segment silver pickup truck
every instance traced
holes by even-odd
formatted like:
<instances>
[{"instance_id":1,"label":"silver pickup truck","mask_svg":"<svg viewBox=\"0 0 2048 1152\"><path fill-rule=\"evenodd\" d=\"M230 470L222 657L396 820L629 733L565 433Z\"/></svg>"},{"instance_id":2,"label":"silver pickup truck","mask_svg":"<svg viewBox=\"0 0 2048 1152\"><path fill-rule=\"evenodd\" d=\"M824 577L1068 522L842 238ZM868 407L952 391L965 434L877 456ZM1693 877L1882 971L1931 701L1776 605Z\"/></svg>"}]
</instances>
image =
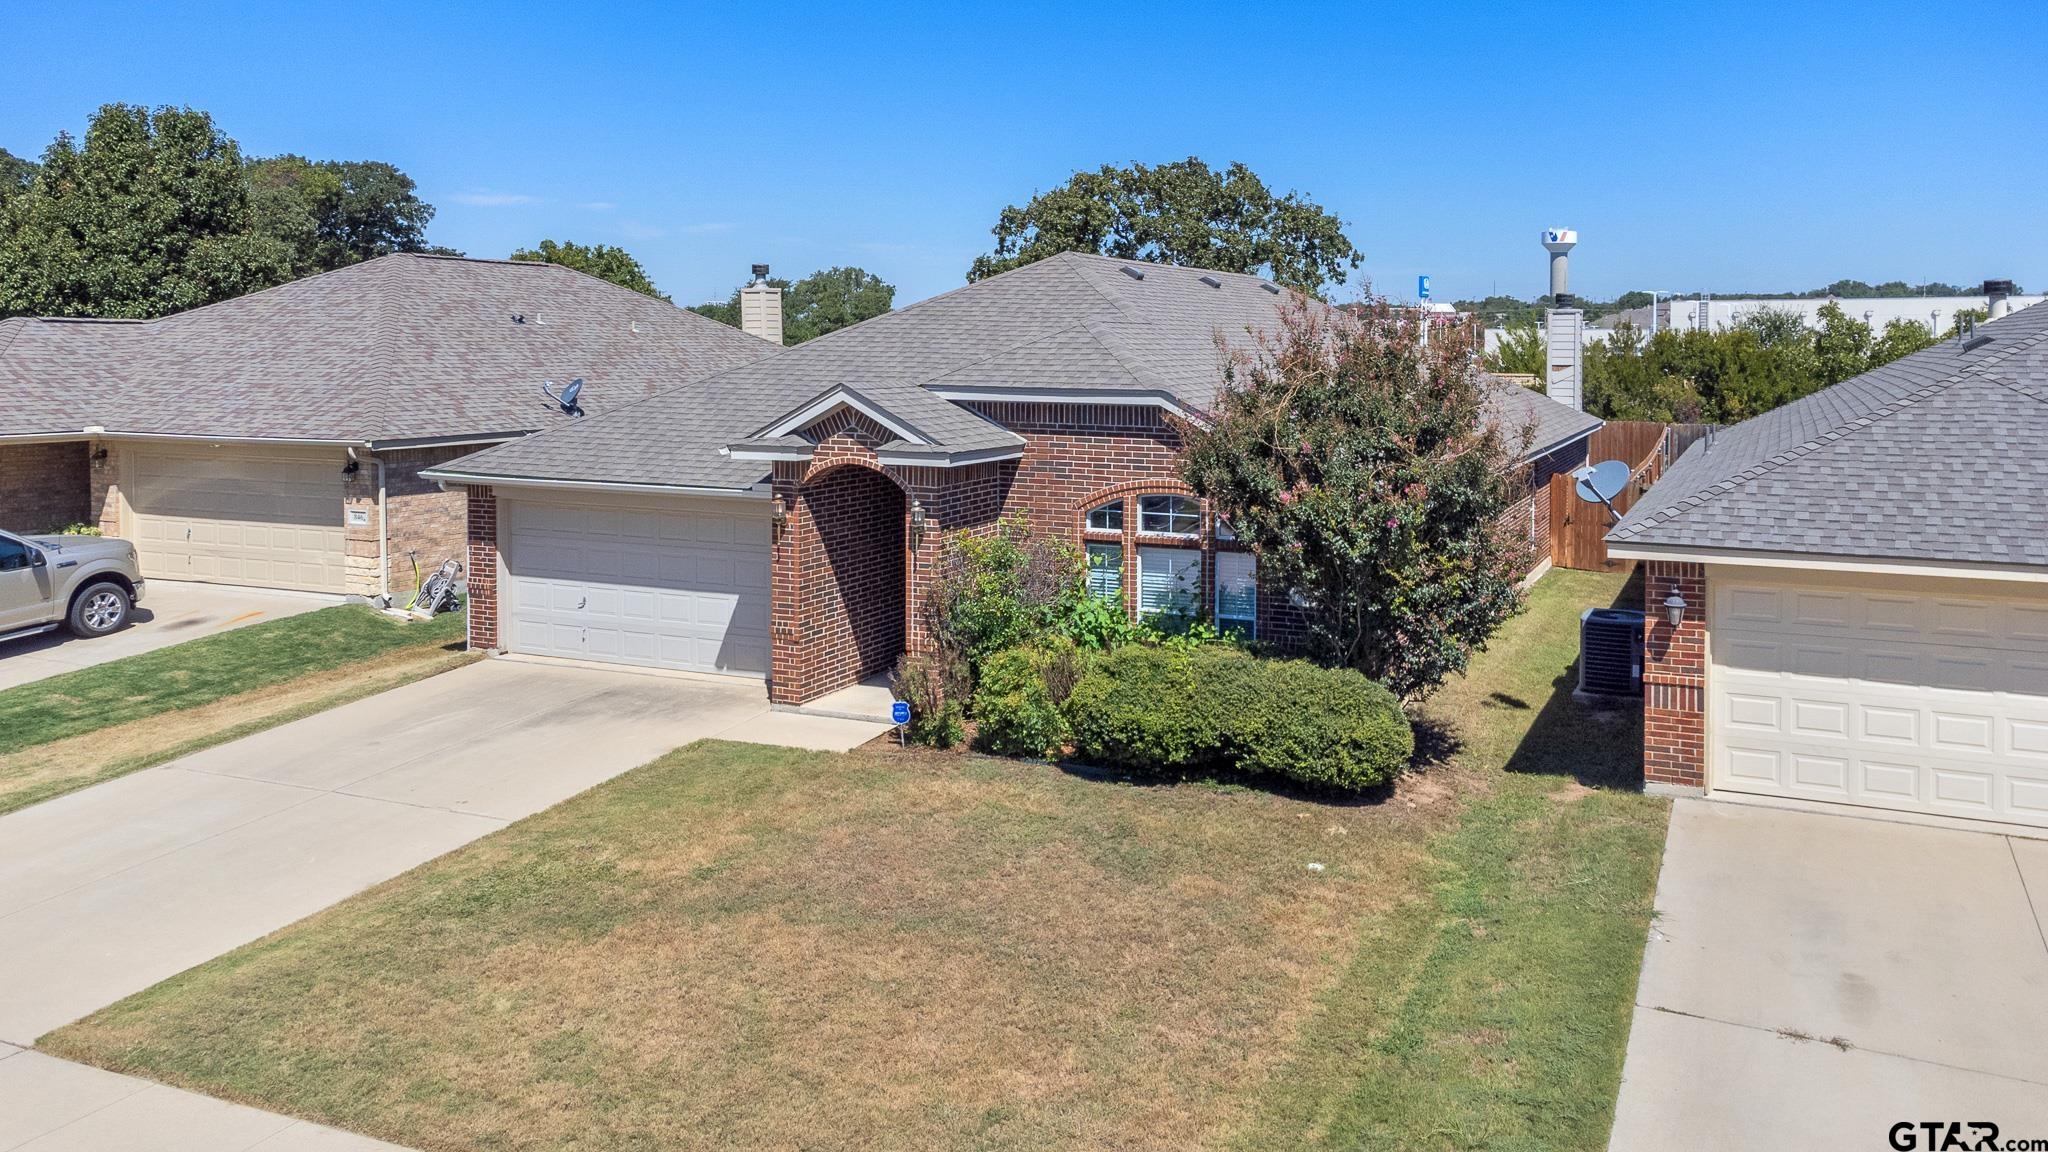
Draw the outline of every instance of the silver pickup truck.
<instances>
[{"instance_id":1,"label":"silver pickup truck","mask_svg":"<svg viewBox=\"0 0 2048 1152\"><path fill-rule=\"evenodd\" d=\"M144 586L135 551L127 540L86 536L20 536L0 530L0 641L47 631L63 625L82 638L98 637L120 629L127 621L130 609L142 600Z\"/></svg>"}]
</instances>

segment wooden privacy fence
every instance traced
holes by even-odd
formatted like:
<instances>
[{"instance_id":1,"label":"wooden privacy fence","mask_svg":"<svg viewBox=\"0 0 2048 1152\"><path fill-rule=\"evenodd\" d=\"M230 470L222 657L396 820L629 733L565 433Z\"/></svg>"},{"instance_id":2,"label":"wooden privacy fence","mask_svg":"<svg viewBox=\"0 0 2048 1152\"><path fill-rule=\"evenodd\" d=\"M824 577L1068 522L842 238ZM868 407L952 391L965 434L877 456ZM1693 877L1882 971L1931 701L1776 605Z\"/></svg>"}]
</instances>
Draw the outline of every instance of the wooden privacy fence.
<instances>
[{"instance_id":1,"label":"wooden privacy fence","mask_svg":"<svg viewBox=\"0 0 2048 1152\"><path fill-rule=\"evenodd\" d=\"M1624 515L1684 450L1714 427L1700 424L1668 425L1651 421L1613 421L1596 430L1590 439L1588 463L1619 459L1631 463L1630 481L1612 501L1617 513ZM1557 567L1596 571L1626 570L1633 563L1609 558L1604 538L1615 522L1605 506L1578 498L1573 477L1564 473L1550 479L1551 559Z\"/></svg>"}]
</instances>

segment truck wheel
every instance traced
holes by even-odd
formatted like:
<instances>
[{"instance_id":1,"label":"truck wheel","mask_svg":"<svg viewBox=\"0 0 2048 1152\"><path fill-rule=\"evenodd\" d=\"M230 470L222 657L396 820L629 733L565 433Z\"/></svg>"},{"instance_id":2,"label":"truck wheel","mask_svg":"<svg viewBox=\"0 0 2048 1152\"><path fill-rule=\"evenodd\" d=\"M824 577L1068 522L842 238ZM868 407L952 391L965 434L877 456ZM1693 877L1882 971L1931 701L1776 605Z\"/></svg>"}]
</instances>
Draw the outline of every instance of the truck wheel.
<instances>
[{"instance_id":1,"label":"truck wheel","mask_svg":"<svg viewBox=\"0 0 2048 1152\"><path fill-rule=\"evenodd\" d=\"M80 638L94 638L117 631L126 623L130 605L126 594L119 585L109 582L100 582L89 585L74 598L68 620L69 629Z\"/></svg>"}]
</instances>

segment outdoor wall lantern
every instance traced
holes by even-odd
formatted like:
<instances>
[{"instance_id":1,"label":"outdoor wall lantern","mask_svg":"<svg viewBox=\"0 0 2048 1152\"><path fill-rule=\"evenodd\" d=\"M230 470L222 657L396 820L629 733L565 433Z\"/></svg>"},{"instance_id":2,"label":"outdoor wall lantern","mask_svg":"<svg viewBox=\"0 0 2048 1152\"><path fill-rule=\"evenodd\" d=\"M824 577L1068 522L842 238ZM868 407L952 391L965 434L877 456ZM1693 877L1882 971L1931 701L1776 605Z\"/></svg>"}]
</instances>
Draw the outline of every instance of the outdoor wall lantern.
<instances>
[{"instance_id":1,"label":"outdoor wall lantern","mask_svg":"<svg viewBox=\"0 0 2048 1152\"><path fill-rule=\"evenodd\" d=\"M787 527L789 512L787 497L777 497L772 501L771 514L771 520L774 538L779 542Z\"/></svg>"},{"instance_id":2,"label":"outdoor wall lantern","mask_svg":"<svg viewBox=\"0 0 2048 1152\"><path fill-rule=\"evenodd\" d=\"M924 507L920 501L913 500L909 512L910 539L913 547L917 547L921 543L924 533L927 515Z\"/></svg>"},{"instance_id":3,"label":"outdoor wall lantern","mask_svg":"<svg viewBox=\"0 0 2048 1152\"><path fill-rule=\"evenodd\" d=\"M1682 623L1687 603L1680 593L1673 591L1663 602L1667 617L1671 625L1675 628Z\"/></svg>"}]
</instances>

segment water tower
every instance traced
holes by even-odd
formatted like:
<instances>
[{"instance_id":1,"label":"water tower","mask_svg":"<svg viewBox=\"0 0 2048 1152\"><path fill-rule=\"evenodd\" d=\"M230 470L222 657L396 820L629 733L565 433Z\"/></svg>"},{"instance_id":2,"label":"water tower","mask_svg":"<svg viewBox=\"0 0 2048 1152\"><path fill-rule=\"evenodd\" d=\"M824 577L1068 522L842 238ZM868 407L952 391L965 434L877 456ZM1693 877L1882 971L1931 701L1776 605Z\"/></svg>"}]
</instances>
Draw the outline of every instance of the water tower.
<instances>
[{"instance_id":1,"label":"water tower","mask_svg":"<svg viewBox=\"0 0 2048 1152\"><path fill-rule=\"evenodd\" d=\"M1550 293L1553 305L1545 311L1546 362L1545 389L1550 398L1575 409L1583 409L1582 374L1584 317L1568 291L1568 254L1578 241L1577 233L1572 229L1554 228L1542 232L1542 243L1550 255Z\"/></svg>"},{"instance_id":2,"label":"water tower","mask_svg":"<svg viewBox=\"0 0 2048 1152\"><path fill-rule=\"evenodd\" d=\"M1550 254L1550 293L1556 306L1562 307L1569 304L1568 269L1568 254L1578 241L1577 232L1571 229L1554 228L1545 230L1542 235L1543 246Z\"/></svg>"}]
</instances>

